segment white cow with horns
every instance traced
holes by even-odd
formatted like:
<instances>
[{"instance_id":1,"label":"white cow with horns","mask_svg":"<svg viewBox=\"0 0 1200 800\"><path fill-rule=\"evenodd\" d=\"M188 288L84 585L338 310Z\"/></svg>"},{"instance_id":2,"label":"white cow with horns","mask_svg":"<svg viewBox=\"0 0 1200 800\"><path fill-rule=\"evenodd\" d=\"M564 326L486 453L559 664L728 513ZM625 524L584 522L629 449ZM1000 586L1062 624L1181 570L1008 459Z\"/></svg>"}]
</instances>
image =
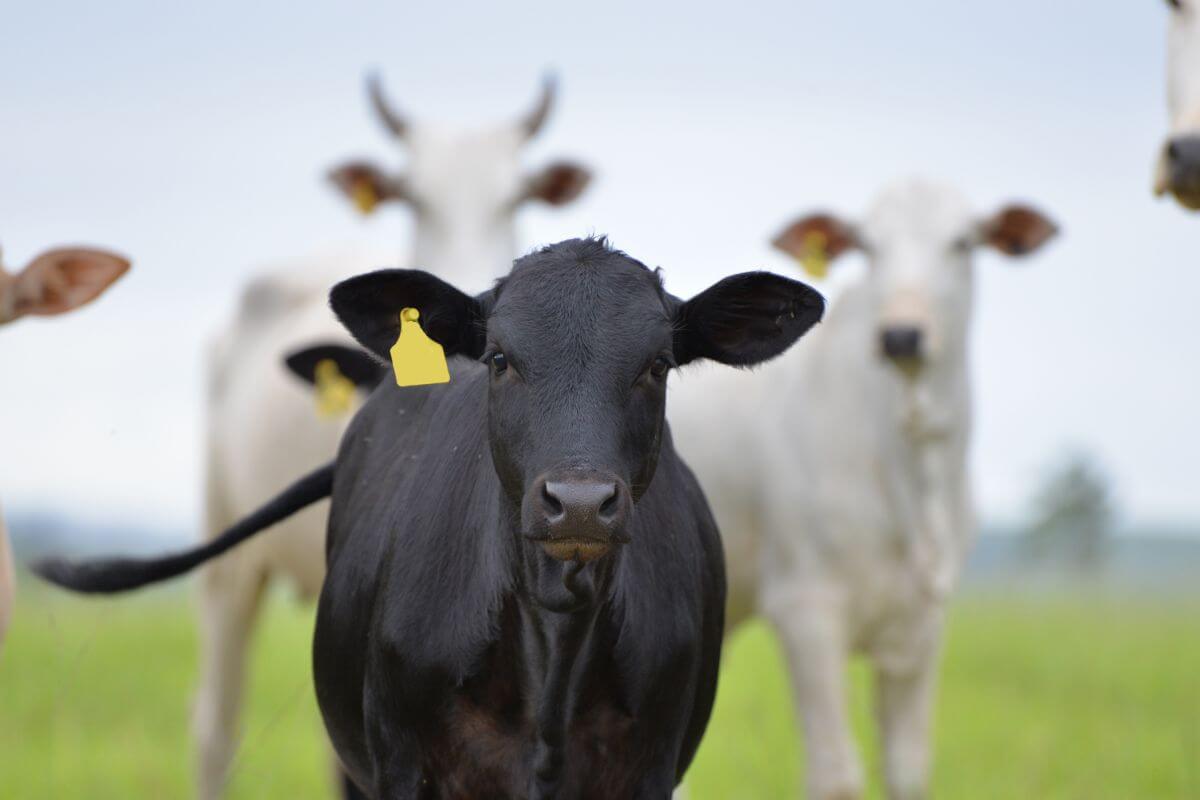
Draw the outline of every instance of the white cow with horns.
<instances>
[{"instance_id":1,"label":"white cow with horns","mask_svg":"<svg viewBox=\"0 0 1200 800\"><path fill-rule=\"evenodd\" d=\"M348 418L317 419L311 389L285 370L283 355L320 342L352 344L327 308L327 292L334 279L377 264L337 264L338 275L311 269L262 277L245 289L235 322L213 345L210 364L206 473L206 535L211 538L260 505L301 472L331 460ZM515 253L514 214L526 201L536 199L558 206L577 198L591 178L586 167L558 161L530 174L523 170L520 157L525 144L541 130L553 106L555 85L548 77L536 106L520 118L485 130L448 132L409 119L386 100L378 79L367 82L372 107L387 130L408 152L408 169L401 175L358 160L332 171L331 180L365 212L382 202L404 202L416 214L415 237L410 262L466 289L481 290L509 268ZM208 800L220 796L235 752L247 647L265 586L275 577L288 577L305 598L318 593L325 570L324 541L328 503L321 503L279 524L276 529L207 568L201 583L201 674L194 719L198 750L200 798Z\"/></svg>"},{"instance_id":2,"label":"white cow with horns","mask_svg":"<svg viewBox=\"0 0 1200 800\"><path fill-rule=\"evenodd\" d=\"M62 314L91 302L128 271L130 264L124 257L106 251L77 247L51 249L36 257L20 272L8 272L0 255L0 326L27 316L46 316ZM11 616L16 587L12 554L2 514L0 514L0 644L2 644Z\"/></svg>"},{"instance_id":3,"label":"white cow with horns","mask_svg":"<svg viewBox=\"0 0 1200 800\"><path fill-rule=\"evenodd\" d=\"M1171 10L1168 30L1167 91L1170 131L1158 157L1154 188L1157 195L1171 194L1183 206L1191 210L1200 209L1200 0L1167 0Z\"/></svg>"},{"instance_id":4,"label":"white cow with horns","mask_svg":"<svg viewBox=\"0 0 1200 800\"><path fill-rule=\"evenodd\" d=\"M697 474L715 512L726 547L730 603L727 632L756 610L774 625L786 652L807 748L809 793L811 800L860 799L864 784L846 707L845 663L851 654L866 655L874 669L888 796L896 800L925 797L929 765L930 722L945 601L959 574L974 529L966 461L971 422L967 350L974 280L971 255L981 244L1013 257L1033 252L1055 233L1055 226L1034 209L1013 205L980 220L957 191L920 181L908 181L884 191L864 220L856 224L825 213L799 218L774 240L774 246L819 268L849 251L860 250L869 261L864 278L841 293L809 340L760 370L754 382L734 384L717 371L683 374L670 399L670 421L679 450Z\"/></svg>"}]
</instances>

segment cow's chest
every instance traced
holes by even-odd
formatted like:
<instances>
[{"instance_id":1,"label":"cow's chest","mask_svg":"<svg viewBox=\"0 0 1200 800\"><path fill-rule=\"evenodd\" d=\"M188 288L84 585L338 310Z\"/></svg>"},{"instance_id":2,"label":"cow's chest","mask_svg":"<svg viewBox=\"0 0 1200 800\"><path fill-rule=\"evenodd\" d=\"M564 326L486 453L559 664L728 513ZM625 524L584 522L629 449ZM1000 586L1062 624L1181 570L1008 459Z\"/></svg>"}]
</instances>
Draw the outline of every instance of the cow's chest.
<instances>
[{"instance_id":1,"label":"cow's chest","mask_svg":"<svg viewBox=\"0 0 1200 800\"><path fill-rule=\"evenodd\" d=\"M534 718L537 699L536 676L530 676L512 643L517 637L501 637L500 642L492 646L477 672L450 693L421 735L423 797L450 800L485 798L525 798L529 793L539 738ZM593 651L581 671L563 753L564 770L558 796L565 798L616 798L632 796L634 784L643 770L639 763L644 749L636 745L636 722L625 710L618 689L617 668L607 656Z\"/></svg>"}]
</instances>

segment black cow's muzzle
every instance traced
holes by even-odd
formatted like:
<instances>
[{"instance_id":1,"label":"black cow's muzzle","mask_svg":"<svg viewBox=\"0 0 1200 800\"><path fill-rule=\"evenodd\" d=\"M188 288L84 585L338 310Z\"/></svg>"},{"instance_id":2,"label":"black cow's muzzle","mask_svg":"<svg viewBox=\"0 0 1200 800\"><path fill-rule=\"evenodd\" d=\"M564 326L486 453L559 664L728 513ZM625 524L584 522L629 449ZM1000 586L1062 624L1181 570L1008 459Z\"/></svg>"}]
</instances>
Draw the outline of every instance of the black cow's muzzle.
<instances>
[{"instance_id":1,"label":"black cow's muzzle","mask_svg":"<svg viewBox=\"0 0 1200 800\"><path fill-rule=\"evenodd\" d=\"M523 500L523 514L527 538L540 546L546 554L557 560L587 562L603 557L615 546L629 541L625 527L632 501L626 483L613 475L589 470L550 471L534 481Z\"/></svg>"}]
</instances>

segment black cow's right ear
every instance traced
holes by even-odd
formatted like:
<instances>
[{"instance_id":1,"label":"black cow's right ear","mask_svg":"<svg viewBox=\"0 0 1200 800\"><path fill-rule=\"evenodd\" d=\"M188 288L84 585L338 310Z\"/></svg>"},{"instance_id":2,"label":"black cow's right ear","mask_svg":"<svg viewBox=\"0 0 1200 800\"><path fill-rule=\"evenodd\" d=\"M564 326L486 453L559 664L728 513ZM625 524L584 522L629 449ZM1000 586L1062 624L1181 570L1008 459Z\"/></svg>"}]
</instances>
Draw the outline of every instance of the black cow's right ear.
<instances>
[{"instance_id":1,"label":"black cow's right ear","mask_svg":"<svg viewBox=\"0 0 1200 800\"><path fill-rule=\"evenodd\" d=\"M344 376L361 389L373 390L386 375L386 368L375 357L358 348L332 343L325 343L297 350L285 357L285 364L289 370L307 383L315 384L317 379L317 365L325 361L330 361L335 364L339 373Z\"/></svg>"},{"instance_id":2,"label":"black cow's right ear","mask_svg":"<svg viewBox=\"0 0 1200 800\"><path fill-rule=\"evenodd\" d=\"M430 338L442 345L446 356L459 354L478 359L484 352L486 332L486 301L490 292L475 299L425 271L390 269L360 275L337 284L330 293L330 304L335 314L357 341L386 362L390 361L390 349L399 338L401 311L406 308L417 308L421 327Z\"/></svg>"},{"instance_id":3,"label":"black cow's right ear","mask_svg":"<svg viewBox=\"0 0 1200 800\"><path fill-rule=\"evenodd\" d=\"M703 357L731 366L750 366L764 362L782 353L823 317L824 300L820 293L803 283L766 272L750 272L726 278L676 308L673 350L678 366Z\"/></svg>"}]
</instances>

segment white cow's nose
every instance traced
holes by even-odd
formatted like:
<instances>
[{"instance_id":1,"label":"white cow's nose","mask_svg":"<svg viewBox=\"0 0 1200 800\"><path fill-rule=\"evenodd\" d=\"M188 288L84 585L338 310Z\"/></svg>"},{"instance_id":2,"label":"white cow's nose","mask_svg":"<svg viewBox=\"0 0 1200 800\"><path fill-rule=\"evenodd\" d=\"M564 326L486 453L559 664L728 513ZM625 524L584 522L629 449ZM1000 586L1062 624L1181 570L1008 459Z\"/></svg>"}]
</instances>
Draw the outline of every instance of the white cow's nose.
<instances>
[{"instance_id":1,"label":"white cow's nose","mask_svg":"<svg viewBox=\"0 0 1200 800\"><path fill-rule=\"evenodd\" d=\"M894 361L913 361L923 359L923 331L918 327L909 325L885 327L880 334L880 348L885 357Z\"/></svg>"}]
</instances>

